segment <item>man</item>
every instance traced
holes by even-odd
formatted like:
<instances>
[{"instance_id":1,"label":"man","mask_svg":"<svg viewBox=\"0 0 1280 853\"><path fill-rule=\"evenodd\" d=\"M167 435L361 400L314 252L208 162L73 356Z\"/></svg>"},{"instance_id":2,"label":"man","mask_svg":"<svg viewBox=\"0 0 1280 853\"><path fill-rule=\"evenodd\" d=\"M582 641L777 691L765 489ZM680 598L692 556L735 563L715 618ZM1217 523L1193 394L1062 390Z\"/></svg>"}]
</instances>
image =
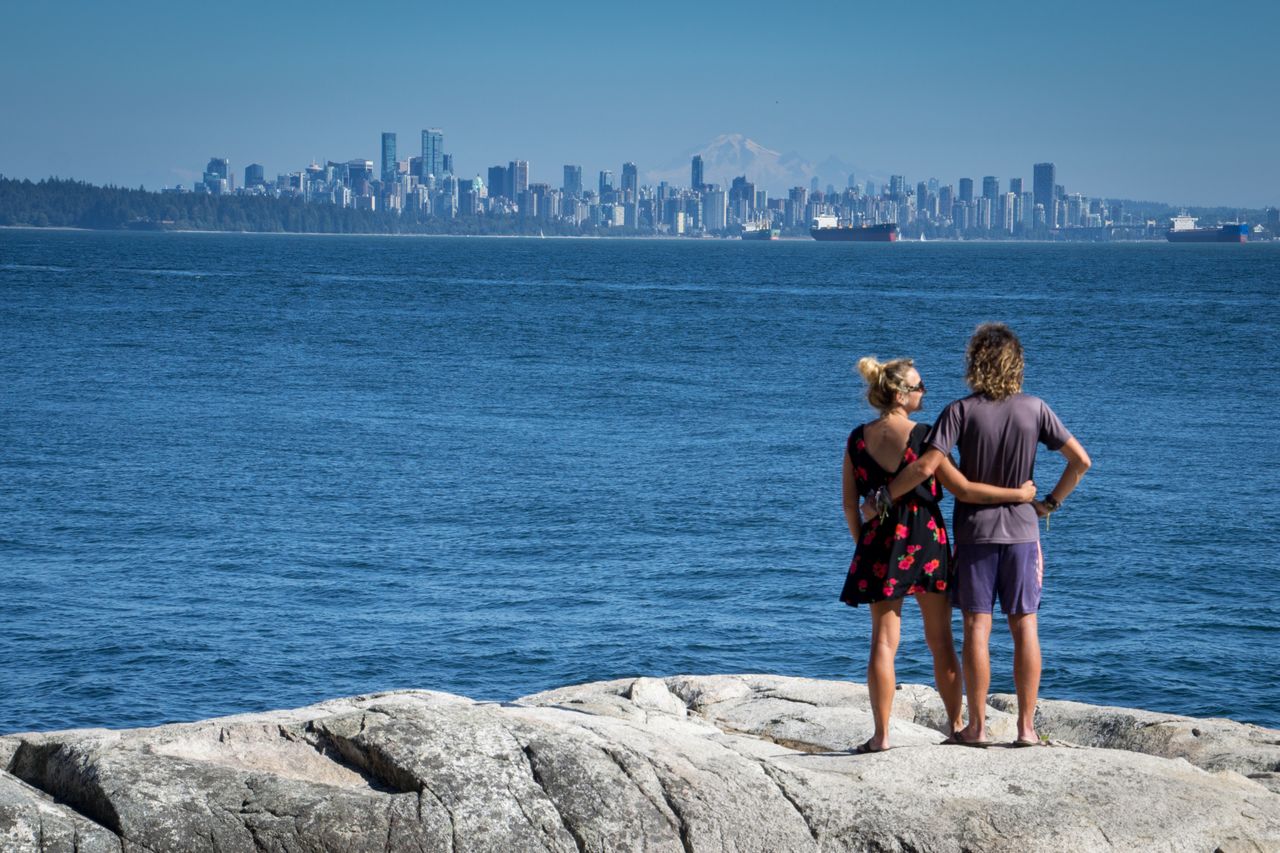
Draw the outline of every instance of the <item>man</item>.
<instances>
[{"instance_id":1,"label":"man","mask_svg":"<svg viewBox=\"0 0 1280 853\"><path fill-rule=\"evenodd\" d=\"M960 448L960 469L971 481L1012 488L1032 478L1037 442L1064 455L1067 465L1057 484L1044 499L1030 504L976 505L956 501L952 532L958 580L952 592L953 601L964 613L963 665L969 713L968 725L952 735L950 742L972 746L989 746L985 723L986 700L990 682L989 642L995 601L998 597L1012 634L1018 709L1016 747L1040 744L1033 722L1041 672L1037 617L1040 600L1042 572L1038 519L1057 511L1092 464L1086 452L1042 399L1021 393L1024 365L1022 345L1013 331L1001 323L979 325L967 346L966 382L974 393L946 406L924 443L928 450L894 479L890 494L901 496L929 477L954 447Z\"/></svg>"}]
</instances>

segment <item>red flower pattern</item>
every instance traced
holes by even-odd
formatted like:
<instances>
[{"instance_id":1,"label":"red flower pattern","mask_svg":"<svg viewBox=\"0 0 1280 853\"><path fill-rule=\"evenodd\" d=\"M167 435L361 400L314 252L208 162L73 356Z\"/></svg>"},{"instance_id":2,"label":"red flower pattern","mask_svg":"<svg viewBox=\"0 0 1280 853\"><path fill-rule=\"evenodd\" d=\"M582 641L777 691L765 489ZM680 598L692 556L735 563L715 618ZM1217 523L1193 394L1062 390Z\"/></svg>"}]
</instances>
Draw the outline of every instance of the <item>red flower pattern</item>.
<instances>
[{"instance_id":1,"label":"red flower pattern","mask_svg":"<svg viewBox=\"0 0 1280 853\"><path fill-rule=\"evenodd\" d=\"M880 516L864 523L842 598L851 603L888 599L905 593L913 595L948 589L947 572L942 569L948 549L946 531L937 509L936 499L941 493L935 478L929 478L928 485L930 499L920 492L911 501L897 504L882 525ZM859 491L868 492L872 479L865 440L858 436L853 443L853 473L859 482ZM919 451L910 445L902 455L903 464L911 464L919 459Z\"/></svg>"}]
</instances>

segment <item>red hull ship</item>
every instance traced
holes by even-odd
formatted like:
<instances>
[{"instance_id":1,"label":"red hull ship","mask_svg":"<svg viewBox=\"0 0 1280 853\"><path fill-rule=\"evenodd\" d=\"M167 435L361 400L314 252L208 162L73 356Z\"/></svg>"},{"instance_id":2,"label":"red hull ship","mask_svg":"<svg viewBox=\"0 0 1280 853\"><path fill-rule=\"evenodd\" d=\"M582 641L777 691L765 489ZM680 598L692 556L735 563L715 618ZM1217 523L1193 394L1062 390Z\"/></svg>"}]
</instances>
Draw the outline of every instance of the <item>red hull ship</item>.
<instances>
[{"instance_id":1,"label":"red hull ship","mask_svg":"<svg viewBox=\"0 0 1280 853\"><path fill-rule=\"evenodd\" d=\"M813 238L820 241L888 242L898 241L899 236L898 226L893 223L863 226L839 226L833 217L824 217L814 220L809 232Z\"/></svg>"}]
</instances>

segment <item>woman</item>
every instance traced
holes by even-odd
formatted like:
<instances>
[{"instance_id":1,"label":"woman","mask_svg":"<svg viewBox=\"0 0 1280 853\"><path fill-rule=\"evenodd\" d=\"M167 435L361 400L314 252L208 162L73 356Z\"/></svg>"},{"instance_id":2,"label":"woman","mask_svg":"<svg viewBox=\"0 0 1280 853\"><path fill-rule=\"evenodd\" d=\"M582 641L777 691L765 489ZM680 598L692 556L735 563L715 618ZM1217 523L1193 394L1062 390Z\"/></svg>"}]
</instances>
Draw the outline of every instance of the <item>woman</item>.
<instances>
[{"instance_id":1,"label":"woman","mask_svg":"<svg viewBox=\"0 0 1280 853\"><path fill-rule=\"evenodd\" d=\"M927 643L933 655L936 686L944 704L952 733L960 729L963 686L951 631L951 608L946 591L953 581L953 569L945 525L939 505L938 480L957 498L969 503L1021 503L1035 499L1035 486L1030 480L1019 489L999 488L970 482L946 459L930 478L896 501L888 501L887 486L896 473L920 457L929 426L913 422L909 416L921 409L925 387L911 359L898 359L883 363L866 356L857 365L867 384L867 400L881 413L876 420L856 427L848 438L843 463L843 507L848 526L857 546L840 599L849 605L870 604L872 624L871 645L867 676L875 727L873 736L854 750L858 754L889 749L889 719L896 686L894 664L899 638L901 606L905 595L914 595L921 609ZM881 513L865 523L859 511L859 498L870 498L879 504Z\"/></svg>"}]
</instances>

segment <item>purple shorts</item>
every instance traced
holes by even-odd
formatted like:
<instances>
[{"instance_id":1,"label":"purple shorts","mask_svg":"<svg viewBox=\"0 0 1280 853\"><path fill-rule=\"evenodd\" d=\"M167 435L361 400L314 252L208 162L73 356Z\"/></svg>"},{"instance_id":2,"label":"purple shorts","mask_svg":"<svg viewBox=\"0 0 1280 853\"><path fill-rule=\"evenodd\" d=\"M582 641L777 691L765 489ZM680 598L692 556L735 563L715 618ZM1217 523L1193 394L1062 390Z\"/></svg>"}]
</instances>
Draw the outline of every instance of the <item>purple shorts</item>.
<instances>
[{"instance_id":1,"label":"purple shorts","mask_svg":"<svg viewBox=\"0 0 1280 853\"><path fill-rule=\"evenodd\" d=\"M952 603L965 612L992 613L997 595L1004 615L1033 614L1040 608L1041 586L1038 578L1039 542L1025 542L1005 544L982 543L978 544L958 544L955 550L956 582L952 588Z\"/></svg>"}]
</instances>

